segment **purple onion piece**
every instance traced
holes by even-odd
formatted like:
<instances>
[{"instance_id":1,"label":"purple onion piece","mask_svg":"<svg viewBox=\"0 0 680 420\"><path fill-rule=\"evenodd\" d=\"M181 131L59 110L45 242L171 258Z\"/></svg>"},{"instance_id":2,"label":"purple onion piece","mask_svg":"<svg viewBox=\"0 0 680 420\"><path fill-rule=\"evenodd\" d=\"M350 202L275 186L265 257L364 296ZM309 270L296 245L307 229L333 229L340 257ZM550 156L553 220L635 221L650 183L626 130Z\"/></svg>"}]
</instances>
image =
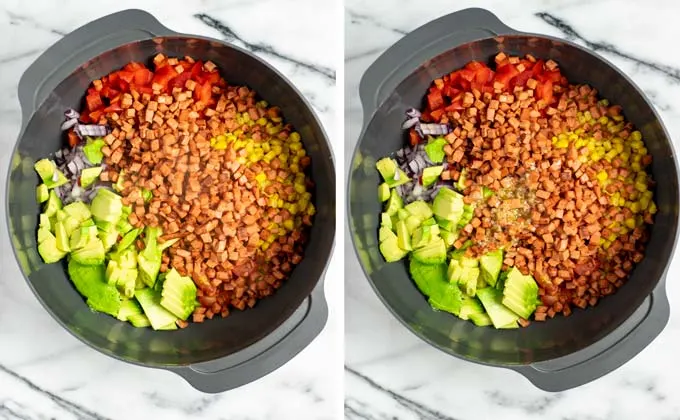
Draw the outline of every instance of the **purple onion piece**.
<instances>
[{"instance_id":1,"label":"purple onion piece","mask_svg":"<svg viewBox=\"0 0 680 420\"><path fill-rule=\"evenodd\" d=\"M72 119L68 119L61 124L61 130L64 131L65 131L73 127L78 124L78 120L74 118Z\"/></svg>"},{"instance_id":2,"label":"purple onion piece","mask_svg":"<svg viewBox=\"0 0 680 420\"><path fill-rule=\"evenodd\" d=\"M410 118L418 118L422 115L420 111L414 108L410 108L406 111L406 115Z\"/></svg>"},{"instance_id":3,"label":"purple onion piece","mask_svg":"<svg viewBox=\"0 0 680 420\"><path fill-rule=\"evenodd\" d=\"M59 174L56 170L53 174L52 179L53 182L57 182L59 179Z\"/></svg>"},{"instance_id":4,"label":"purple onion piece","mask_svg":"<svg viewBox=\"0 0 680 420\"><path fill-rule=\"evenodd\" d=\"M68 109L64 112L64 116L68 119L79 119L80 117L80 115L76 110L72 109Z\"/></svg>"},{"instance_id":5,"label":"purple onion piece","mask_svg":"<svg viewBox=\"0 0 680 420\"><path fill-rule=\"evenodd\" d=\"M399 181L400 179L400 173L399 169L396 169L394 174L393 178L395 181Z\"/></svg>"},{"instance_id":6,"label":"purple onion piece","mask_svg":"<svg viewBox=\"0 0 680 420\"><path fill-rule=\"evenodd\" d=\"M86 137L102 137L108 135L108 128L103 125L92 124L88 125L82 124L77 124L74 129L79 138Z\"/></svg>"},{"instance_id":7,"label":"purple onion piece","mask_svg":"<svg viewBox=\"0 0 680 420\"><path fill-rule=\"evenodd\" d=\"M409 129L413 127L418 124L419 124L420 121L418 117L414 117L414 118L407 119L402 125L402 129Z\"/></svg>"},{"instance_id":8,"label":"purple onion piece","mask_svg":"<svg viewBox=\"0 0 680 420\"><path fill-rule=\"evenodd\" d=\"M424 124L420 123L420 129L424 135L447 135L450 131L450 127L446 124L437 124L433 123L429 124Z\"/></svg>"},{"instance_id":9,"label":"purple onion piece","mask_svg":"<svg viewBox=\"0 0 680 420\"><path fill-rule=\"evenodd\" d=\"M415 130L418 135L422 138L424 138L425 135L422 129L422 124L419 124L415 126Z\"/></svg>"}]
</instances>

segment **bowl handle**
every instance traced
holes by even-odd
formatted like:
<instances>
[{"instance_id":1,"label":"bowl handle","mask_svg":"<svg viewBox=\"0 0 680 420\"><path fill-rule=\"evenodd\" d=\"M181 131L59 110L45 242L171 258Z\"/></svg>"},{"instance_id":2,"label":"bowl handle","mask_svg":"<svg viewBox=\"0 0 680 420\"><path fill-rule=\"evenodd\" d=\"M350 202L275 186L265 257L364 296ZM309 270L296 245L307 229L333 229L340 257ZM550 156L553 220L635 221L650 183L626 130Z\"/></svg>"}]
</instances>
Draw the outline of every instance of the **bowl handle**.
<instances>
[{"instance_id":1,"label":"bowl handle","mask_svg":"<svg viewBox=\"0 0 680 420\"><path fill-rule=\"evenodd\" d=\"M308 345L321 331L326 323L328 315L328 308L324 296L324 282L322 278L311 294L295 313L271 334L253 345L237 353L218 360L195 365L169 368L174 372L183 377L191 386L200 391L208 393L219 393L239 387L254 381L274 371L290 360Z\"/></svg>"},{"instance_id":2,"label":"bowl handle","mask_svg":"<svg viewBox=\"0 0 680 420\"><path fill-rule=\"evenodd\" d=\"M493 13L481 8L469 8L446 15L430 22L409 33L381 54L362 76L359 87L360 98L364 112L364 125L368 122L372 114L403 79L429 60L451 49L468 42L493 36L514 34L521 33L502 23Z\"/></svg>"},{"instance_id":3,"label":"bowl handle","mask_svg":"<svg viewBox=\"0 0 680 420\"><path fill-rule=\"evenodd\" d=\"M106 51L126 43L161 36L170 36L176 33L165 27L152 15L142 10L130 9L102 17L83 26L68 34L49 48L37 59L31 64L21 77L18 87L18 96L23 114L23 122L22 129L27 124L32 114L56 87L63 80L80 66Z\"/></svg>"},{"instance_id":4,"label":"bowl handle","mask_svg":"<svg viewBox=\"0 0 680 420\"><path fill-rule=\"evenodd\" d=\"M669 319L670 310L665 288L665 276L659 283L651 294L628 320L609 335L590 347L581 351L585 354L577 354L560 359L523 366L511 368L524 376L536 386L546 391L558 392L580 386L599 378L617 369L635 356L654 340L665 327Z\"/></svg>"}]
</instances>

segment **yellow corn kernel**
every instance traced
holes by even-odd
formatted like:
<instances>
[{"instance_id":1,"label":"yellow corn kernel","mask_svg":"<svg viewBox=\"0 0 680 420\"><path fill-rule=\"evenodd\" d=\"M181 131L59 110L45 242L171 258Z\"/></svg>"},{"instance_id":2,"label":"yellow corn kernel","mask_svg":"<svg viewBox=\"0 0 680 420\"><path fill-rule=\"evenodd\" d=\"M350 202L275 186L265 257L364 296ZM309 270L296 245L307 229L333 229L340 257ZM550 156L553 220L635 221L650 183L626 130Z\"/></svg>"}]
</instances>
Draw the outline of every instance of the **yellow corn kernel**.
<instances>
[{"instance_id":1,"label":"yellow corn kernel","mask_svg":"<svg viewBox=\"0 0 680 420\"><path fill-rule=\"evenodd\" d=\"M296 152L302 148L302 144L298 142L293 143L289 144L289 147L291 151L295 151Z\"/></svg>"},{"instance_id":2,"label":"yellow corn kernel","mask_svg":"<svg viewBox=\"0 0 680 420\"><path fill-rule=\"evenodd\" d=\"M283 221L284 228L289 231L292 231L294 228L294 222L292 219L288 219Z\"/></svg>"},{"instance_id":3,"label":"yellow corn kernel","mask_svg":"<svg viewBox=\"0 0 680 420\"><path fill-rule=\"evenodd\" d=\"M626 227L630 229L634 229L635 227L635 219L631 217L624 220L624 223Z\"/></svg>"},{"instance_id":4,"label":"yellow corn kernel","mask_svg":"<svg viewBox=\"0 0 680 420\"><path fill-rule=\"evenodd\" d=\"M261 245L261 249L264 251L265 251L269 248L270 244L271 243L265 242Z\"/></svg>"},{"instance_id":5,"label":"yellow corn kernel","mask_svg":"<svg viewBox=\"0 0 680 420\"><path fill-rule=\"evenodd\" d=\"M630 138L634 141L641 141L642 137L641 132L636 130L631 133Z\"/></svg>"},{"instance_id":6,"label":"yellow corn kernel","mask_svg":"<svg viewBox=\"0 0 680 420\"><path fill-rule=\"evenodd\" d=\"M633 202L632 204L631 202L630 210L634 213L639 213L640 211L640 203L638 202Z\"/></svg>"},{"instance_id":7,"label":"yellow corn kernel","mask_svg":"<svg viewBox=\"0 0 680 420\"><path fill-rule=\"evenodd\" d=\"M616 150L609 150L605 155L605 160L606 158L609 162L610 161L616 157L618 153L617 154Z\"/></svg>"},{"instance_id":8,"label":"yellow corn kernel","mask_svg":"<svg viewBox=\"0 0 680 420\"><path fill-rule=\"evenodd\" d=\"M303 149L297 151L297 156L301 158L302 157L306 156L306 151Z\"/></svg>"},{"instance_id":9,"label":"yellow corn kernel","mask_svg":"<svg viewBox=\"0 0 680 420\"><path fill-rule=\"evenodd\" d=\"M648 211L650 214L653 214L657 213L658 210L656 205L654 202L650 202L649 206Z\"/></svg>"},{"instance_id":10,"label":"yellow corn kernel","mask_svg":"<svg viewBox=\"0 0 680 420\"><path fill-rule=\"evenodd\" d=\"M630 154L626 152L623 152L619 154L619 158L624 162L628 162L629 158L630 158Z\"/></svg>"},{"instance_id":11,"label":"yellow corn kernel","mask_svg":"<svg viewBox=\"0 0 680 420\"><path fill-rule=\"evenodd\" d=\"M608 179L608 175L606 171L603 170L599 172L596 175L599 181L602 182L606 181Z\"/></svg>"},{"instance_id":12,"label":"yellow corn kernel","mask_svg":"<svg viewBox=\"0 0 680 420\"><path fill-rule=\"evenodd\" d=\"M601 116L598 120L598 123L602 124L600 125L605 125L609 123L609 119L605 116Z\"/></svg>"},{"instance_id":13,"label":"yellow corn kernel","mask_svg":"<svg viewBox=\"0 0 680 420\"><path fill-rule=\"evenodd\" d=\"M617 235L613 233L607 237L607 239L610 243L615 241L617 239Z\"/></svg>"},{"instance_id":14,"label":"yellow corn kernel","mask_svg":"<svg viewBox=\"0 0 680 420\"><path fill-rule=\"evenodd\" d=\"M265 182L267 178L265 174L264 173L260 173L254 177L258 183L264 183L264 180Z\"/></svg>"},{"instance_id":15,"label":"yellow corn kernel","mask_svg":"<svg viewBox=\"0 0 680 420\"><path fill-rule=\"evenodd\" d=\"M621 115L614 115L616 116L612 116L612 119L618 122L620 122L624 120L624 117Z\"/></svg>"},{"instance_id":16,"label":"yellow corn kernel","mask_svg":"<svg viewBox=\"0 0 680 420\"><path fill-rule=\"evenodd\" d=\"M566 139L561 139L554 145L558 148L567 148L569 145L569 141Z\"/></svg>"},{"instance_id":17,"label":"yellow corn kernel","mask_svg":"<svg viewBox=\"0 0 680 420\"><path fill-rule=\"evenodd\" d=\"M307 208L306 212L309 216L313 216L316 212L316 210L314 205L310 203Z\"/></svg>"},{"instance_id":18,"label":"yellow corn kernel","mask_svg":"<svg viewBox=\"0 0 680 420\"><path fill-rule=\"evenodd\" d=\"M298 132L292 132L289 136L288 140L289 139L292 142L300 142L301 138Z\"/></svg>"}]
</instances>

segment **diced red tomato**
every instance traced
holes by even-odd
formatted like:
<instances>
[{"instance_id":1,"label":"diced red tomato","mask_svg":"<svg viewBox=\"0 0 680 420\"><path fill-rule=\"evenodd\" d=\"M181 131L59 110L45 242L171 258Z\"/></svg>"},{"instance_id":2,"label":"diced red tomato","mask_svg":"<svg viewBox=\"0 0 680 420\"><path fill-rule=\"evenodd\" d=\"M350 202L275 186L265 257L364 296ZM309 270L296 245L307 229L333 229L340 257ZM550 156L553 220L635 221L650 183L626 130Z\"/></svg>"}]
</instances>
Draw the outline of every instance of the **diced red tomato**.
<instances>
[{"instance_id":1,"label":"diced red tomato","mask_svg":"<svg viewBox=\"0 0 680 420\"><path fill-rule=\"evenodd\" d=\"M124 109L118 104L120 103L114 103L107 107L102 111L105 113L120 112Z\"/></svg>"},{"instance_id":2,"label":"diced red tomato","mask_svg":"<svg viewBox=\"0 0 680 420\"><path fill-rule=\"evenodd\" d=\"M442 94L450 98L454 97L460 93L460 90L455 88L450 85L445 85L443 89L442 90Z\"/></svg>"},{"instance_id":3,"label":"diced red tomato","mask_svg":"<svg viewBox=\"0 0 680 420\"><path fill-rule=\"evenodd\" d=\"M118 72L118 75L119 79L129 83L133 82L134 78L134 73L135 72L122 70Z\"/></svg>"},{"instance_id":4,"label":"diced red tomato","mask_svg":"<svg viewBox=\"0 0 680 420\"><path fill-rule=\"evenodd\" d=\"M86 97L86 101L88 110L93 111L103 106L103 103L101 98L99 94L95 93L96 94L90 94Z\"/></svg>"},{"instance_id":5,"label":"diced red tomato","mask_svg":"<svg viewBox=\"0 0 680 420\"><path fill-rule=\"evenodd\" d=\"M431 111L430 116L436 121L440 119L448 109L443 108L439 108L439 109Z\"/></svg>"},{"instance_id":6,"label":"diced red tomato","mask_svg":"<svg viewBox=\"0 0 680 420\"><path fill-rule=\"evenodd\" d=\"M67 135L68 141L70 147L74 147L79 143L79 139L77 135L73 130L69 130Z\"/></svg>"},{"instance_id":7,"label":"diced red tomato","mask_svg":"<svg viewBox=\"0 0 680 420\"><path fill-rule=\"evenodd\" d=\"M203 76L203 81L206 82L210 83L212 85L216 84L221 78L219 72L215 71L214 72L208 73L204 73Z\"/></svg>"},{"instance_id":8,"label":"diced red tomato","mask_svg":"<svg viewBox=\"0 0 680 420\"><path fill-rule=\"evenodd\" d=\"M464 109L461 99L456 99L449 105L444 108L445 111L448 112L458 111ZM438 120L438 119L439 118L435 119Z\"/></svg>"},{"instance_id":9,"label":"diced red tomato","mask_svg":"<svg viewBox=\"0 0 680 420\"><path fill-rule=\"evenodd\" d=\"M477 61L469 61L465 66L466 69L474 70L476 71L481 69L488 68L487 66Z\"/></svg>"},{"instance_id":10,"label":"diced red tomato","mask_svg":"<svg viewBox=\"0 0 680 420\"><path fill-rule=\"evenodd\" d=\"M419 144L421 140L420 136L413 130L413 129L409 131L409 142L411 146L415 146Z\"/></svg>"},{"instance_id":11,"label":"diced red tomato","mask_svg":"<svg viewBox=\"0 0 680 420\"><path fill-rule=\"evenodd\" d=\"M437 109L443 106L444 102L441 91L437 90L438 91L431 92L427 97L429 108L433 110Z\"/></svg>"},{"instance_id":12,"label":"diced red tomato","mask_svg":"<svg viewBox=\"0 0 680 420\"><path fill-rule=\"evenodd\" d=\"M178 74L174 68L170 66L164 66L157 70L154 75L152 80L152 84L155 83L161 85L164 89L167 88L168 83L171 79L175 78Z\"/></svg>"},{"instance_id":13,"label":"diced red tomato","mask_svg":"<svg viewBox=\"0 0 680 420\"><path fill-rule=\"evenodd\" d=\"M123 69L134 73L137 70L146 68L143 64L136 62L129 62Z\"/></svg>"},{"instance_id":14,"label":"diced red tomato","mask_svg":"<svg viewBox=\"0 0 680 420\"><path fill-rule=\"evenodd\" d=\"M202 82L203 65L203 61L196 61L193 66L191 70L191 79L196 81L200 83Z\"/></svg>"},{"instance_id":15,"label":"diced red tomato","mask_svg":"<svg viewBox=\"0 0 680 420\"><path fill-rule=\"evenodd\" d=\"M544 74L544 79L547 80L551 81L553 84L560 83L562 76L561 72L559 70L555 70L553 71L546 71Z\"/></svg>"},{"instance_id":16,"label":"diced red tomato","mask_svg":"<svg viewBox=\"0 0 680 420\"><path fill-rule=\"evenodd\" d=\"M512 78L518 75L520 73L515 66L511 64L507 64L497 69L497 71L494 80L496 82L502 83L502 84L507 86Z\"/></svg>"},{"instance_id":17,"label":"diced red tomato","mask_svg":"<svg viewBox=\"0 0 680 420\"><path fill-rule=\"evenodd\" d=\"M169 81L168 84L168 88L171 89L176 87L184 89L184 87L186 83L186 81L190 79L191 75L190 71L185 71Z\"/></svg>"},{"instance_id":18,"label":"diced red tomato","mask_svg":"<svg viewBox=\"0 0 680 420\"><path fill-rule=\"evenodd\" d=\"M527 81L533 76L533 74L531 70L525 70L525 71L519 74L509 81L512 86L525 86Z\"/></svg>"},{"instance_id":19,"label":"diced red tomato","mask_svg":"<svg viewBox=\"0 0 680 420\"><path fill-rule=\"evenodd\" d=\"M466 69L460 70L460 72L461 78L469 82L473 81L474 80L476 75L476 71L475 70L464 68Z\"/></svg>"},{"instance_id":20,"label":"diced red tomato","mask_svg":"<svg viewBox=\"0 0 680 420\"><path fill-rule=\"evenodd\" d=\"M541 84L537 88L537 97L544 100L547 104L551 104L553 100L553 85L552 81L548 80Z\"/></svg>"},{"instance_id":21,"label":"diced red tomato","mask_svg":"<svg viewBox=\"0 0 680 420\"><path fill-rule=\"evenodd\" d=\"M483 67L479 69L478 69L475 76L475 81L478 83L483 85L492 81L494 76L494 72L490 69L487 67Z\"/></svg>"},{"instance_id":22,"label":"diced red tomato","mask_svg":"<svg viewBox=\"0 0 680 420\"><path fill-rule=\"evenodd\" d=\"M90 112L88 117L89 117L90 122L94 123L98 123L99 120L103 114L102 110L95 110L97 111ZM82 121L82 116L81 119Z\"/></svg>"},{"instance_id":23,"label":"diced red tomato","mask_svg":"<svg viewBox=\"0 0 680 420\"><path fill-rule=\"evenodd\" d=\"M139 93L142 94L153 94L153 91L151 87L145 86L130 85L130 92L134 91Z\"/></svg>"},{"instance_id":24,"label":"diced red tomato","mask_svg":"<svg viewBox=\"0 0 680 420\"><path fill-rule=\"evenodd\" d=\"M194 92L194 96L197 101L203 103L207 105L211 103L212 95L212 85L208 82L206 82L201 85L197 86Z\"/></svg>"},{"instance_id":25,"label":"diced red tomato","mask_svg":"<svg viewBox=\"0 0 680 420\"><path fill-rule=\"evenodd\" d=\"M153 77L153 73L149 70L145 68L140 68L134 72L134 84L140 86L146 86L150 84Z\"/></svg>"}]
</instances>

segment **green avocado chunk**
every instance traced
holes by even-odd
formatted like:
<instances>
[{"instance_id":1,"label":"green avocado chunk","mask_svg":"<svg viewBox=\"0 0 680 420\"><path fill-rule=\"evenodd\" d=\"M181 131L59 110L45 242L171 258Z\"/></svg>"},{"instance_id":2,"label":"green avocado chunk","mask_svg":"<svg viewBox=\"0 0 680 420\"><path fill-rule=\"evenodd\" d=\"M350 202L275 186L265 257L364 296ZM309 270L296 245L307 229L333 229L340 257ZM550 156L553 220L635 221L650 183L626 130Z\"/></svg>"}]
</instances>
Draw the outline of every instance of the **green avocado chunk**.
<instances>
[{"instance_id":1,"label":"green avocado chunk","mask_svg":"<svg viewBox=\"0 0 680 420\"><path fill-rule=\"evenodd\" d=\"M121 297L115 286L107 284L105 274L105 268L103 264L91 265L84 265L71 258L68 264L68 273L71 280L74 284L79 293L87 299L87 303L93 310L106 313L116 317L121 307Z\"/></svg>"}]
</instances>

